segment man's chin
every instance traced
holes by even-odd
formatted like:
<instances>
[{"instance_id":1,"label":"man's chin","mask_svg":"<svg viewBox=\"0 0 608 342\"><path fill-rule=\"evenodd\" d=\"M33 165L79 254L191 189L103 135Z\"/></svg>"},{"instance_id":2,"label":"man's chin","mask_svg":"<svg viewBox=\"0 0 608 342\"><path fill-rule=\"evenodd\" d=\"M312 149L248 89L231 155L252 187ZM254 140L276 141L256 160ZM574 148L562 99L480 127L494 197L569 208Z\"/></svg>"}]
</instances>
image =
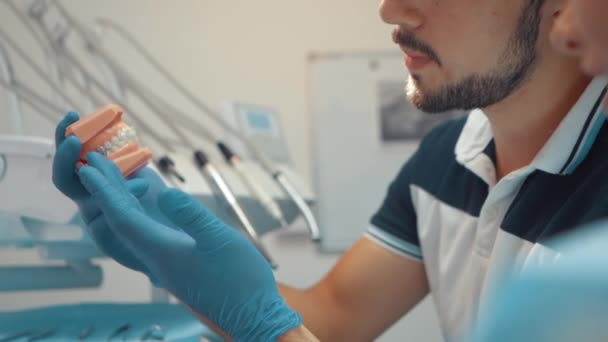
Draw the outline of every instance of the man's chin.
<instances>
[{"instance_id":1,"label":"man's chin","mask_svg":"<svg viewBox=\"0 0 608 342\"><path fill-rule=\"evenodd\" d=\"M420 97L419 94L406 94L406 98L408 102L418 109L421 110L423 110L424 103Z\"/></svg>"},{"instance_id":2,"label":"man's chin","mask_svg":"<svg viewBox=\"0 0 608 342\"><path fill-rule=\"evenodd\" d=\"M419 83L414 80L411 77L406 86L405 91L405 95L408 101L417 108L422 110L425 102L425 96L424 92L420 87Z\"/></svg>"},{"instance_id":3,"label":"man's chin","mask_svg":"<svg viewBox=\"0 0 608 342\"><path fill-rule=\"evenodd\" d=\"M419 110L427 114L441 113L442 111L436 110L436 108L434 108L434 103L431 103L433 102L427 100L422 94L415 94L415 95L407 97L408 101L415 107Z\"/></svg>"},{"instance_id":4,"label":"man's chin","mask_svg":"<svg viewBox=\"0 0 608 342\"><path fill-rule=\"evenodd\" d=\"M406 91L406 97L409 103L413 105L413 106L427 114L436 113L433 109L433 103L429 99L428 95L424 93L421 89L417 88L407 88Z\"/></svg>"}]
</instances>

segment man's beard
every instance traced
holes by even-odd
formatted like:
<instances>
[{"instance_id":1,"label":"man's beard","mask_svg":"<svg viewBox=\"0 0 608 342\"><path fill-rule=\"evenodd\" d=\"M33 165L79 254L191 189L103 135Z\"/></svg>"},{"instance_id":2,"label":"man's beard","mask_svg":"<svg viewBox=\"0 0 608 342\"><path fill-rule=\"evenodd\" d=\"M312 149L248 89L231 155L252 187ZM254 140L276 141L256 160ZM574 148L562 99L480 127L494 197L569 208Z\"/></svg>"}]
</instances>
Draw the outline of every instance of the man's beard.
<instances>
[{"instance_id":1,"label":"man's beard","mask_svg":"<svg viewBox=\"0 0 608 342\"><path fill-rule=\"evenodd\" d=\"M446 85L437 90L430 92L423 92L417 83L421 81L414 75L410 76L406 89L407 98L418 108L429 113L438 113L453 110L468 110L487 107L503 100L520 87L535 68L538 56L536 45L540 35L541 10L544 0L530 0L523 9L518 22L518 27L511 37L507 46L500 58L496 69L485 74L474 74L456 83Z\"/></svg>"}]
</instances>

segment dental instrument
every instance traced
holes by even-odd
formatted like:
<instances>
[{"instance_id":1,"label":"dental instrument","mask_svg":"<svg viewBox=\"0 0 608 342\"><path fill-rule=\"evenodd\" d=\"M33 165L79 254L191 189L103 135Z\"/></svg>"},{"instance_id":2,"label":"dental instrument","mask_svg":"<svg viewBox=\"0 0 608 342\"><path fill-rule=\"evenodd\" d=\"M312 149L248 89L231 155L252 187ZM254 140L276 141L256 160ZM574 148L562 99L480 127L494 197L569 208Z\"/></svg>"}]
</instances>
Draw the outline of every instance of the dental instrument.
<instances>
[{"instance_id":1,"label":"dental instrument","mask_svg":"<svg viewBox=\"0 0 608 342\"><path fill-rule=\"evenodd\" d=\"M159 159L158 158L157 164L159 168L159 170L163 173L174 177L178 179L181 183L185 183L185 178L176 170L175 166L175 162L168 156L164 156Z\"/></svg>"},{"instance_id":2,"label":"dental instrument","mask_svg":"<svg viewBox=\"0 0 608 342\"><path fill-rule=\"evenodd\" d=\"M206 154L201 151L197 151L195 154L196 163L203 174L215 185L216 189L222 196L229 207L238 220L242 229L246 235L264 257L274 270L275 270L278 266L267 251L261 242L256 231L236 199L233 192L224 179L214 166L210 162Z\"/></svg>"},{"instance_id":3,"label":"dental instrument","mask_svg":"<svg viewBox=\"0 0 608 342\"><path fill-rule=\"evenodd\" d=\"M123 341L128 332L132 327L130 323L125 323L127 324L122 325L112 332L108 338L107 341L110 341L117 337L121 335L125 335L123 337Z\"/></svg>"},{"instance_id":4,"label":"dental instrument","mask_svg":"<svg viewBox=\"0 0 608 342\"><path fill-rule=\"evenodd\" d=\"M233 167L243 182L254 196L257 197L260 202L271 215L275 219L284 227L287 226L287 222L284 220L283 215L279 207L269 194L259 184L255 178L246 170L238 156L224 143L220 141L217 144L218 148L224 157L227 163Z\"/></svg>"}]
</instances>

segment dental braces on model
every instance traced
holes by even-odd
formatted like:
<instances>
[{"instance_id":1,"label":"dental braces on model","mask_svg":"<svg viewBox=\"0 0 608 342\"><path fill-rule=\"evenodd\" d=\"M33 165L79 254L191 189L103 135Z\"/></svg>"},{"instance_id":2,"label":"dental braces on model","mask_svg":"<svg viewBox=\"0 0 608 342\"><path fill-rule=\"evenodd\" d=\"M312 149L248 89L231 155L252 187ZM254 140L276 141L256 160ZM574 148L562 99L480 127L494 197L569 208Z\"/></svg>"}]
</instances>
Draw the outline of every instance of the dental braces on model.
<instances>
[{"instance_id":1,"label":"dental braces on model","mask_svg":"<svg viewBox=\"0 0 608 342\"><path fill-rule=\"evenodd\" d=\"M129 144L138 144L137 136L135 130L130 127L124 127L118 132L116 136L102 146L97 148L97 152L107 157L108 156L116 152Z\"/></svg>"},{"instance_id":2,"label":"dental braces on model","mask_svg":"<svg viewBox=\"0 0 608 342\"><path fill-rule=\"evenodd\" d=\"M140 147L135 130L123 121L123 112L122 108L116 105L110 104L72 124L67 128L65 133L66 137L74 135L78 137L82 144L82 150L77 167L86 165L87 154L94 151L102 154L110 160L114 161L124 176L129 176L139 169L147 164L152 159L152 153L150 149Z\"/></svg>"}]
</instances>

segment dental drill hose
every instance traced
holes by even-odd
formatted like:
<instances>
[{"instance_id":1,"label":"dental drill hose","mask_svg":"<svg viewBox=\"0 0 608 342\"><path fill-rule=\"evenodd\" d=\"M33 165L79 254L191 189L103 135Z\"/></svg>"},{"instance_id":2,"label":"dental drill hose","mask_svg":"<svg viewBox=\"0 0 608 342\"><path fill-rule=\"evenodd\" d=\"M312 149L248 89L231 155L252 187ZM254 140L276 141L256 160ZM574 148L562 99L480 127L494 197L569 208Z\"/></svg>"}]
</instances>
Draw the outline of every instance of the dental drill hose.
<instances>
[{"instance_id":1,"label":"dental drill hose","mask_svg":"<svg viewBox=\"0 0 608 342\"><path fill-rule=\"evenodd\" d=\"M259 239L257 232L247 217L244 211L238 202L233 192L229 187L227 183L221 175L210 162L206 154L200 150L195 152L194 153L194 158L200 170L213 184L213 185L219 192L239 222L243 232L250 240L264 257L273 269L276 269L278 266Z\"/></svg>"}]
</instances>

